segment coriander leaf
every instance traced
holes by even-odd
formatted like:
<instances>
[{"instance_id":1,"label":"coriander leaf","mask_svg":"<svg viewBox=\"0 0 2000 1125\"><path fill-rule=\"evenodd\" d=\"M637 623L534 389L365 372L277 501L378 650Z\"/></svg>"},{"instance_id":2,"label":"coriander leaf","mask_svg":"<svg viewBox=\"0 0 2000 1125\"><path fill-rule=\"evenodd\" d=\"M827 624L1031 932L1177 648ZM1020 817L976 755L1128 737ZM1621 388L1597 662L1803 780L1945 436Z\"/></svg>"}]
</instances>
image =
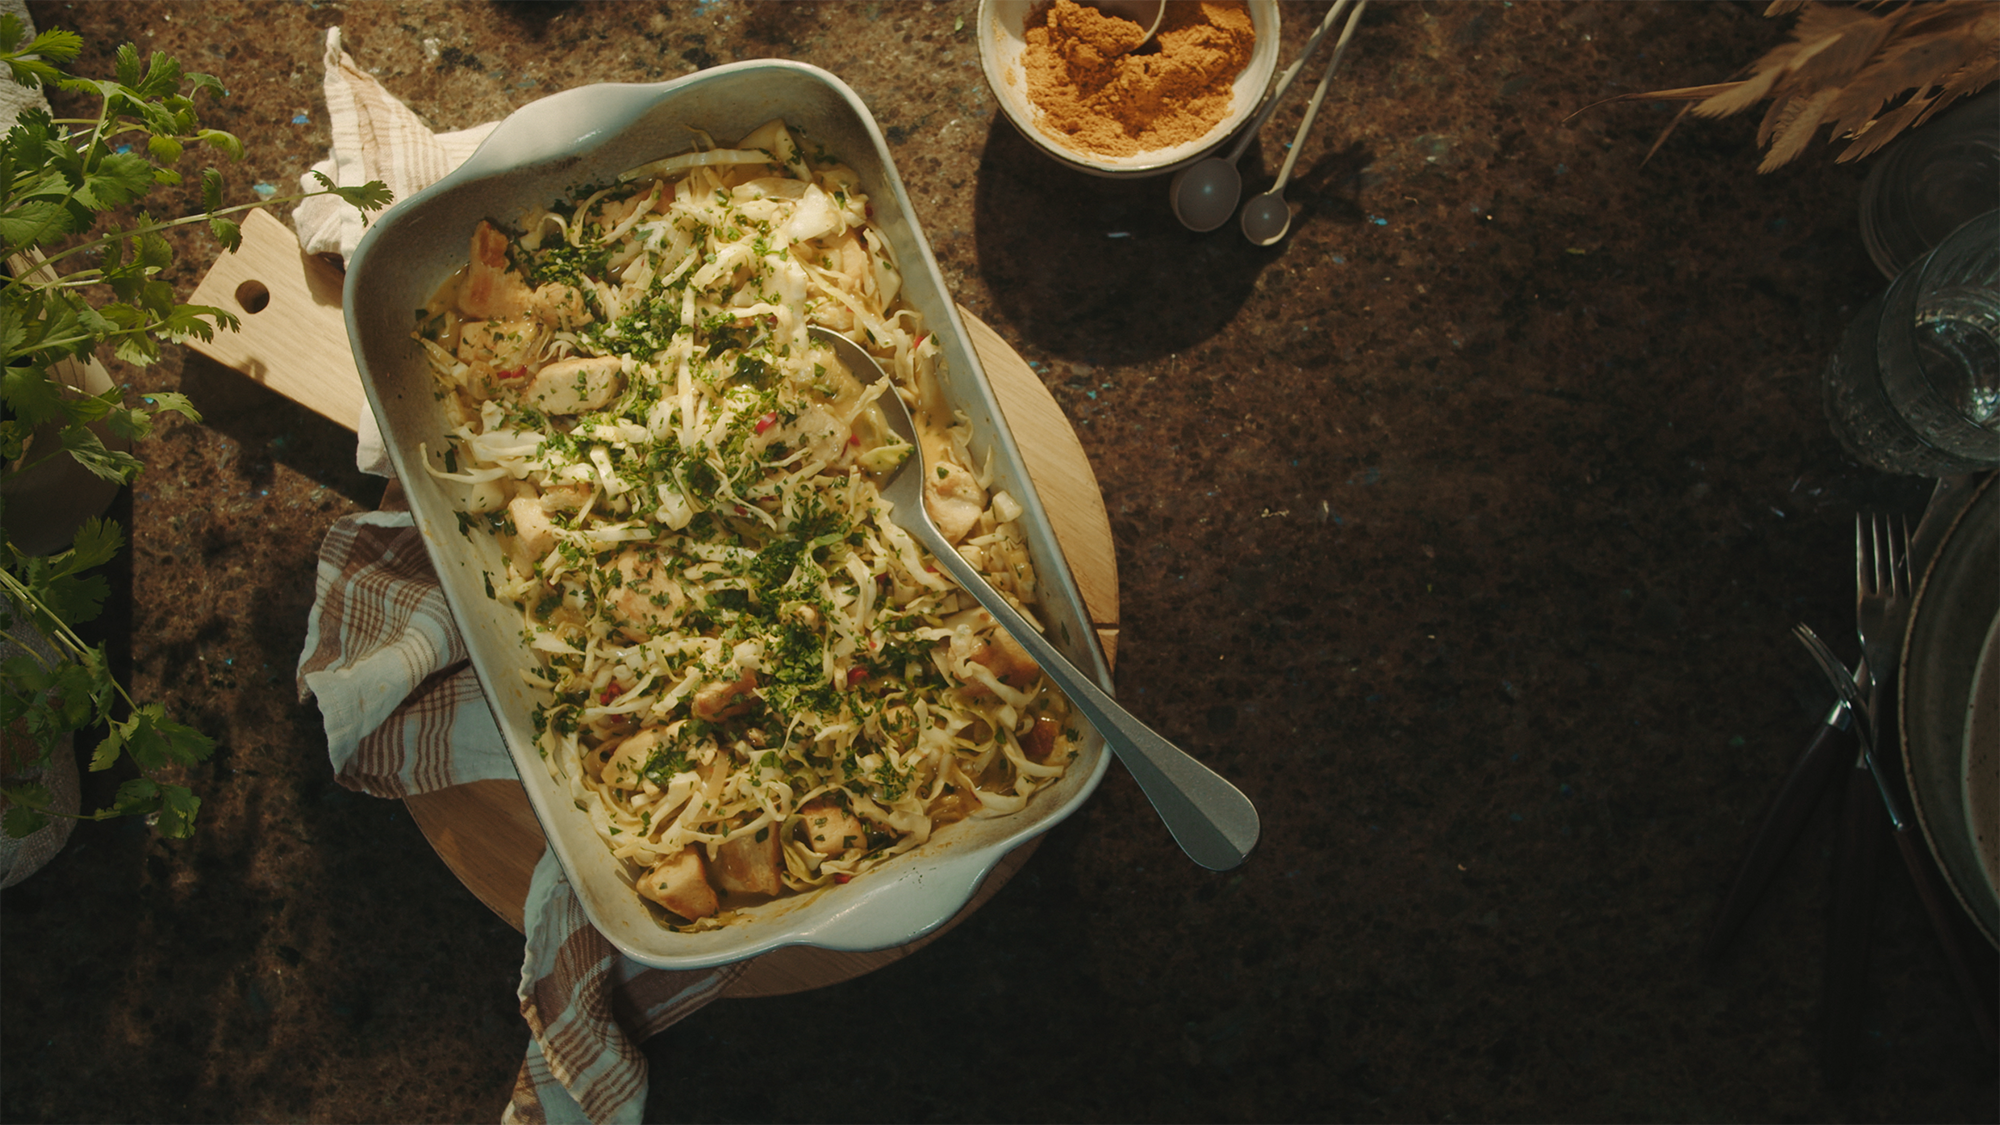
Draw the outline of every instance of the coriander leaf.
<instances>
[{"instance_id":1,"label":"coriander leaf","mask_svg":"<svg viewBox=\"0 0 2000 1125\"><path fill-rule=\"evenodd\" d=\"M143 467L143 463L130 453L107 448L93 431L83 428L68 428L61 433L61 443L74 459L99 478L121 484L129 484Z\"/></svg>"},{"instance_id":2,"label":"coriander leaf","mask_svg":"<svg viewBox=\"0 0 2000 1125\"><path fill-rule=\"evenodd\" d=\"M136 46L129 42L120 46L115 53L114 74L119 84L128 87L136 85L141 79L140 62Z\"/></svg>"},{"instance_id":3,"label":"coriander leaf","mask_svg":"<svg viewBox=\"0 0 2000 1125\"><path fill-rule=\"evenodd\" d=\"M199 141L219 150L232 160L241 160L244 155L244 149L240 140L234 134L221 130L203 129L196 135ZM213 88L221 92L220 83L215 83ZM204 75L196 75L197 79L208 78Z\"/></svg>"},{"instance_id":4,"label":"coriander leaf","mask_svg":"<svg viewBox=\"0 0 2000 1125\"><path fill-rule=\"evenodd\" d=\"M153 165L146 157L135 153L111 153L105 155L74 192L74 199L94 210L111 210L143 197L153 186Z\"/></svg>"},{"instance_id":5,"label":"coriander leaf","mask_svg":"<svg viewBox=\"0 0 2000 1125\"><path fill-rule=\"evenodd\" d=\"M129 780L122 784L117 791L110 810L111 815L130 815L155 811L159 804L159 785L144 777Z\"/></svg>"},{"instance_id":6,"label":"coriander leaf","mask_svg":"<svg viewBox=\"0 0 2000 1125\"><path fill-rule=\"evenodd\" d=\"M153 271L164 270L173 264L173 250L162 235L157 231L146 231L137 238L137 249L134 255L134 261Z\"/></svg>"},{"instance_id":7,"label":"coriander leaf","mask_svg":"<svg viewBox=\"0 0 2000 1125\"><path fill-rule=\"evenodd\" d=\"M178 392L150 392L145 397L147 402L153 406L156 412L171 412L179 414L191 421L199 422L203 419L187 396ZM219 318L226 318L233 328L236 319L218 310L208 310L219 314ZM190 306L198 309L202 307Z\"/></svg>"},{"instance_id":8,"label":"coriander leaf","mask_svg":"<svg viewBox=\"0 0 2000 1125\"><path fill-rule=\"evenodd\" d=\"M121 406L108 412L104 420L106 427L116 436L132 441L141 440L150 435L152 429L150 413L140 409L125 408Z\"/></svg>"},{"instance_id":9,"label":"coriander leaf","mask_svg":"<svg viewBox=\"0 0 2000 1125\"><path fill-rule=\"evenodd\" d=\"M185 839L192 835L194 824L201 802L187 787L162 783L160 788L161 803L156 828L161 834L170 838Z\"/></svg>"},{"instance_id":10,"label":"coriander leaf","mask_svg":"<svg viewBox=\"0 0 2000 1125\"><path fill-rule=\"evenodd\" d=\"M365 211L379 210L394 201L394 194L380 181L371 181L365 185L343 187L338 185L330 178L318 170L313 170L312 174L325 191L338 195L347 202Z\"/></svg>"},{"instance_id":11,"label":"coriander leaf","mask_svg":"<svg viewBox=\"0 0 2000 1125\"><path fill-rule=\"evenodd\" d=\"M0 304L0 348L7 355L17 354L28 337L22 318L22 311L20 307L12 304Z\"/></svg>"},{"instance_id":12,"label":"coriander leaf","mask_svg":"<svg viewBox=\"0 0 2000 1125\"><path fill-rule=\"evenodd\" d=\"M22 654L0 661L0 673L7 680L18 685L18 690L30 695L39 694L46 691L54 682L53 675L34 657Z\"/></svg>"},{"instance_id":13,"label":"coriander leaf","mask_svg":"<svg viewBox=\"0 0 2000 1125\"><path fill-rule=\"evenodd\" d=\"M84 40L77 32L61 29L41 31L29 45L24 53L39 55L43 60L58 64L65 64L73 60L81 51Z\"/></svg>"},{"instance_id":14,"label":"coriander leaf","mask_svg":"<svg viewBox=\"0 0 2000 1125\"><path fill-rule=\"evenodd\" d=\"M9 786L4 788L6 797L12 806L0 820L0 830L4 830L7 835L16 839L25 838L48 824L50 819L38 809L24 807L30 795L21 791L33 789L40 792L42 804L46 805L50 800L45 789L39 786Z\"/></svg>"},{"instance_id":15,"label":"coriander leaf","mask_svg":"<svg viewBox=\"0 0 2000 1125\"><path fill-rule=\"evenodd\" d=\"M24 248L42 245L71 230L69 213L60 203L43 200L29 200L0 213L0 238L11 248Z\"/></svg>"},{"instance_id":16,"label":"coriander leaf","mask_svg":"<svg viewBox=\"0 0 2000 1125\"><path fill-rule=\"evenodd\" d=\"M0 397L15 415L30 426L35 426L67 415L64 400L56 383L47 376L45 368L33 364L24 366L9 366L0 372Z\"/></svg>"},{"instance_id":17,"label":"coriander leaf","mask_svg":"<svg viewBox=\"0 0 2000 1125\"><path fill-rule=\"evenodd\" d=\"M127 81L126 85L135 87L132 93L141 98L164 98L178 93L182 77L181 67L178 61L163 51L156 50L151 57L149 67L144 79L136 83Z\"/></svg>"},{"instance_id":18,"label":"coriander leaf","mask_svg":"<svg viewBox=\"0 0 2000 1125\"><path fill-rule=\"evenodd\" d=\"M193 336L205 340L212 339L215 329L220 327L233 331L240 329L240 319L221 308L196 305L176 305L163 317L158 332L177 337ZM193 413L184 396L176 394L171 396L157 395L150 397L159 398L171 397L182 405L173 408L197 421L200 417Z\"/></svg>"},{"instance_id":19,"label":"coriander leaf","mask_svg":"<svg viewBox=\"0 0 2000 1125\"><path fill-rule=\"evenodd\" d=\"M149 336L129 334L118 336L114 346L114 354L121 360L139 366L146 366L156 361L160 355L158 343Z\"/></svg>"},{"instance_id":20,"label":"coriander leaf","mask_svg":"<svg viewBox=\"0 0 2000 1125\"><path fill-rule=\"evenodd\" d=\"M170 165L179 161L184 151L183 145L172 137L153 136L148 138L147 145L149 154L162 165Z\"/></svg>"},{"instance_id":21,"label":"coriander leaf","mask_svg":"<svg viewBox=\"0 0 2000 1125\"><path fill-rule=\"evenodd\" d=\"M110 562L124 545L122 528L114 521L93 517L84 521L74 538L68 554L77 570L93 568Z\"/></svg>"},{"instance_id":22,"label":"coriander leaf","mask_svg":"<svg viewBox=\"0 0 2000 1125\"><path fill-rule=\"evenodd\" d=\"M169 750L169 741L156 725L156 720L165 713L158 704L146 704L135 710L130 719L123 723L110 724L122 737L125 750L142 770L158 769L168 764L172 760Z\"/></svg>"},{"instance_id":23,"label":"coriander leaf","mask_svg":"<svg viewBox=\"0 0 2000 1125\"><path fill-rule=\"evenodd\" d=\"M102 772L109 769L117 763L125 748L125 739L119 724L113 723L107 725L107 732L93 752L88 768L93 772Z\"/></svg>"}]
</instances>

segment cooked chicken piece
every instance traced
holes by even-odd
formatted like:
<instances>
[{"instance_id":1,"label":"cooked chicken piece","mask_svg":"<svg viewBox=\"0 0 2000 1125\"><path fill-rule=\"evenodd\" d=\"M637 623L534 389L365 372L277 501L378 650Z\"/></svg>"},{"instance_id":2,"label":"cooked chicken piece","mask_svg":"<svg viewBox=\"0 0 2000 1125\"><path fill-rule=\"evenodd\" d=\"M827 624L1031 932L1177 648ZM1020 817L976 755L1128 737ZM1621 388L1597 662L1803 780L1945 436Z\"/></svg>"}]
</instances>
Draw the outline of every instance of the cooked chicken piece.
<instances>
[{"instance_id":1,"label":"cooked chicken piece","mask_svg":"<svg viewBox=\"0 0 2000 1125\"><path fill-rule=\"evenodd\" d=\"M691 845L680 852L664 859L638 878L636 886L640 894L683 918L694 920L715 914L719 908L719 901L715 891L706 878L703 854L698 846Z\"/></svg>"},{"instance_id":2,"label":"cooked chicken piece","mask_svg":"<svg viewBox=\"0 0 2000 1125\"><path fill-rule=\"evenodd\" d=\"M616 568L621 578L621 584L612 600L620 621L620 631L628 640L641 641L669 630L678 621L689 601L681 586L659 563L652 553L633 547L621 553L616 561Z\"/></svg>"},{"instance_id":3,"label":"cooked chicken piece","mask_svg":"<svg viewBox=\"0 0 2000 1125\"><path fill-rule=\"evenodd\" d=\"M567 284L551 282L534 289L528 300L528 310L536 320L547 326L563 329L572 329L589 324L595 319L589 310L582 291Z\"/></svg>"},{"instance_id":4,"label":"cooked chicken piece","mask_svg":"<svg viewBox=\"0 0 2000 1125\"><path fill-rule=\"evenodd\" d=\"M525 372L521 370L542 344L546 335L532 325L518 321L475 320L462 323L456 355L462 362L473 365L485 365L501 380L524 377Z\"/></svg>"},{"instance_id":5,"label":"cooked chicken piece","mask_svg":"<svg viewBox=\"0 0 2000 1125\"><path fill-rule=\"evenodd\" d=\"M600 776L608 784L621 789L634 790L639 789L644 769L661 740L657 728L647 728L621 741L604 762Z\"/></svg>"},{"instance_id":6,"label":"cooked chicken piece","mask_svg":"<svg viewBox=\"0 0 2000 1125\"><path fill-rule=\"evenodd\" d=\"M946 540L955 543L964 537L977 523L986 506L985 491L968 471L950 462L935 460L926 467L925 493L928 511Z\"/></svg>"},{"instance_id":7,"label":"cooked chicken piece","mask_svg":"<svg viewBox=\"0 0 2000 1125\"><path fill-rule=\"evenodd\" d=\"M716 722L739 716L747 712L757 700L756 691L758 682L754 669L744 669L740 677L733 682L711 683L696 692L691 703L691 711L695 718Z\"/></svg>"},{"instance_id":8,"label":"cooked chicken piece","mask_svg":"<svg viewBox=\"0 0 2000 1125\"><path fill-rule=\"evenodd\" d=\"M573 512L579 510L595 491L589 483L573 482L551 483L543 487L539 501L544 511L553 512L558 511Z\"/></svg>"},{"instance_id":9,"label":"cooked chicken piece","mask_svg":"<svg viewBox=\"0 0 2000 1125\"><path fill-rule=\"evenodd\" d=\"M712 872L714 882L724 893L777 894L784 890L780 875L784 868L779 834L773 825L734 837L719 846Z\"/></svg>"},{"instance_id":10,"label":"cooked chicken piece","mask_svg":"<svg viewBox=\"0 0 2000 1125\"><path fill-rule=\"evenodd\" d=\"M519 495L506 506L515 532L512 552L516 562L526 569L546 558L556 543L555 527L537 497Z\"/></svg>"},{"instance_id":11,"label":"cooked chicken piece","mask_svg":"<svg viewBox=\"0 0 2000 1125\"><path fill-rule=\"evenodd\" d=\"M805 449L807 461L821 462L829 466L840 466L846 464L852 430L835 415L824 407L815 404L806 406L789 424L772 428L752 441L756 443L751 447L760 452L776 441L794 451Z\"/></svg>"},{"instance_id":12,"label":"cooked chicken piece","mask_svg":"<svg viewBox=\"0 0 2000 1125\"><path fill-rule=\"evenodd\" d=\"M979 664L991 672L1001 682L1017 690L1025 689L1040 671L1039 666L1023 647L1005 630L997 627L990 614L978 609L955 628L950 641L950 662L955 669L965 662ZM989 696L993 693L975 676L967 676L964 681L971 694Z\"/></svg>"},{"instance_id":13,"label":"cooked chicken piece","mask_svg":"<svg viewBox=\"0 0 2000 1125\"><path fill-rule=\"evenodd\" d=\"M1046 761L1055 750L1064 724L1048 716L1040 716L1027 734L1020 739L1022 750L1029 759L1039 762Z\"/></svg>"},{"instance_id":14,"label":"cooked chicken piece","mask_svg":"<svg viewBox=\"0 0 2000 1125\"><path fill-rule=\"evenodd\" d=\"M622 361L616 356L577 358L557 361L542 368L532 378L522 393L525 401L552 415L576 414L588 410L600 409L616 400L623 391Z\"/></svg>"},{"instance_id":15,"label":"cooked chicken piece","mask_svg":"<svg viewBox=\"0 0 2000 1125\"><path fill-rule=\"evenodd\" d=\"M506 235L483 220L475 230L470 243L468 269L458 291L458 308L469 319L484 320L518 317L528 310L530 291L520 275L511 270L507 255L508 239Z\"/></svg>"},{"instance_id":16,"label":"cooked chicken piece","mask_svg":"<svg viewBox=\"0 0 2000 1125\"><path fill-rule=\"evenodd\" d=\"M865 846L867 838L865 826L851 811L821 797L800 807L798 812L808 845L815 851L823 855L836 855L851 848Z\"/></svg>"}]
</instances>

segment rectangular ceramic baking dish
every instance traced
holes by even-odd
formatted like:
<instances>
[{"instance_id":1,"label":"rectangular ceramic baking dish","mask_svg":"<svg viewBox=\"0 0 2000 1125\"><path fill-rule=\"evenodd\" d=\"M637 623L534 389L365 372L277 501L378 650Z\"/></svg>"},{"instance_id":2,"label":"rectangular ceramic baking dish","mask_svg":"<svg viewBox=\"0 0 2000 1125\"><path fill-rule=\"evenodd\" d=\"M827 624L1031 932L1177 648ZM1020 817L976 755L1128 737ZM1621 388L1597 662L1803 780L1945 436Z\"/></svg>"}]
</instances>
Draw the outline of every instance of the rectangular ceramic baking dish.
<instances>
[{"instance_id":1,"label":"rectangular ceramic baking dish","mask_svg":"<svg viewBox=\"0 0 2000 1125\"><path fill-rule=\"evenodd\" d=\"M774 118L784 118L808 147L836 154L859 174L904 275L904 293L940 338L946 362L940 378L944 394L973 423L975 456L991 454L998 482L1025 506L1021 520L1040 579L1043 623L1060 650L1109 690L1109 677L1074 580L922 232L879 127L854 91L825 70L789 61L753 61L723 66L657 85L602 84L574 89L525 106L504 121L467 163L439 182L384 211L352 255L345 286L346 322L367 396L492 710L543 830L593 924L625 954L646 965L673 969L708 968L798 943L849 952L890 948L918 938L953 918L1004 854L1071 814L1100 782L1110 757L1093 731L1066 776L1013 816L951 824L922 847L851 883L752 907L741 922L715 931L685 935L666 928L632 890L630 882L535 750L531 715L539 700L518 672L534 659L520 641L518 611L486 596L485 576L502 568L500 550L489 537L461 535L455 517L458 485L434 480L421 464L424 444L436 459L446 430L422 350L412 336L416 311L466 260L470 235L480 218L503 224L647 161L691 149L696 127L726 145Z\"/></svg>"}]
</instances>

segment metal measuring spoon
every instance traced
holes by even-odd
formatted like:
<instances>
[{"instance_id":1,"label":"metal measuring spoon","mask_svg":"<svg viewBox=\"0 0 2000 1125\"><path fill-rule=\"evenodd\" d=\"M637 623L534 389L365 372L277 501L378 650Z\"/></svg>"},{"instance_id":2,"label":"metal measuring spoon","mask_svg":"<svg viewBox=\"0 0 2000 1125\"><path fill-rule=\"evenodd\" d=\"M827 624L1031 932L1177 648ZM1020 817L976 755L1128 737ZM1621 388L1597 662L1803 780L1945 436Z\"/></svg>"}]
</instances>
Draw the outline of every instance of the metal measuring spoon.
<instances>
[{"instance_id":1,"label":"metal measuring spoon","mask_svg":"<svg viewBox=\"0 0 2000 1125\"><path fill-rule=\"evenodd\" d=\"M940 566L1023 646L1126 766L1178 844L1197 864L1213 870L1228 870L1241 864L1260 837L1260 820L1254 806L1240 790L1138 721L1069 661L956 551L933 524L924 500L925 458L908 409L875 359L853 341L816 325L811 331L814 339L828 345L860 380L887 384L878 401L890 429L913 448L910 457L877 487L892 506L891 519L929 549Z\"/></svg>"},{"instance_id":2,"label":"metal measuring spoon","mask_svg":"<svg viewBox=\"0 0 2000 1125\"><path fill-rule=\"evenodd\" d=\"M1207 157L1179 171L1171 180L1169 194L1171 210L1184 226L1199 233L1213 230L1224 224L1235 211L1241 196L1242 180L1236 164L1275 109L1280 100L1350 0L1336 0L1298 58L1278 79L1263 107L1245 127L1225 157Z\"/></svg>"},{"instance_id":3,"label":"metal measuring spoon","mask_svg":"<svg viewBox=\"0 0 2000 1125\"><path fill-rule=\"evenodd\" d=\"M1152 39L1163 19L1167 0L1081 0L1088 6L1094 7L1106 15L1124 19L1136 24L1144 33L1141 39L1132 49L1136 49Z\"/></svg>"},{"instance_id":4,"label":"metal measuring spoon","mask_svg":"<svg viewBox=\"0 0 2000 1125\"><path fill-rule=\"evenodd\" d=\"M1326 69L1314 93L1274 184L1269 190L1254 197L1244 207L1240 221L1242 232L1251 242L1260 246L1271 246L1285 237L1291 224L1292 214L1282 195L1332 79L1339 68L1345 50L1359 22L1368 0L1359 0L1345 26Z\"/></svg>"}]
</instances>

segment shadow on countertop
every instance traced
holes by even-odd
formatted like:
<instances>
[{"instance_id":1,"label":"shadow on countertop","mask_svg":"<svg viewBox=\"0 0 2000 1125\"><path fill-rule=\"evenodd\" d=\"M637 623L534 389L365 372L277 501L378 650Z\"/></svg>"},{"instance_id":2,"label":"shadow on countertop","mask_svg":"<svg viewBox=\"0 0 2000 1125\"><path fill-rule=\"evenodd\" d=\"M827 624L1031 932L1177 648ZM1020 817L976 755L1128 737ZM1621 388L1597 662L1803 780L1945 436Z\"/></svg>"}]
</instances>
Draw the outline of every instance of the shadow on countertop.
<instances>
[{"instance_id":1,"label":"shadow on countertop","mask_svg":"<svg viewBox=\"0 0 2000 1125\"><path fill-rule=\"evenodd\" d=\"M1140 363L1190 348L1223 332L1255 289L1256 279L1275 254L1247 244L1232 224L1207 234L1188 231L1174 219L1168 201L1168 177L1127 180L1100 178L1059 165L1029 143L1002 116L994 115L979 160L974 201L974 230L981 276L1002 315L1023 343L1057 356L1099 363ZM1033 240L1019 237L1022 230L1034 230Z\"/></svg>"}]
</instances>

